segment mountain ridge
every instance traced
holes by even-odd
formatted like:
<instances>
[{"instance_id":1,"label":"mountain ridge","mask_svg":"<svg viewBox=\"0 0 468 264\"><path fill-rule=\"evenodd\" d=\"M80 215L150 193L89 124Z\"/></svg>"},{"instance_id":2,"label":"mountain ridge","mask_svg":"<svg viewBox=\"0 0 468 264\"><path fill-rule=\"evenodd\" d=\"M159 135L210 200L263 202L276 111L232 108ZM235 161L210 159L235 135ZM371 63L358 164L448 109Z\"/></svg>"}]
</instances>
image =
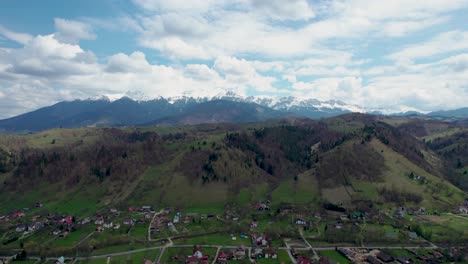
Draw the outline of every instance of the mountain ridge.
<instances>
[{"instance_id":1,"label":"mountain ridge","mask_svg":"<svg viewBox=\"0 0 468 264\"><path fill-rule=\"evenodd\" d=\"M370 111L358 106L347 104L338 100L321 101L316 99L302 99L294 97L241 96L232 92L228 92L210 97L200 97L182 96L165 98L160 96L156 97L149 97L140 92L131 92L117 98L103 95L91 98L60 102L34 111L6 119L0 120L0 132L9 133L35 132L53 128L68 128L100 126L131 126L152 124L158 125L193 124L224 122L254 122L293 116L317 119L332 117L353 112L383 115L382 111ZM458 110L442 111L425 114L413 111L402 113L396 113L392 115L435 119L453 121L461 118L468 117L467 107ZM220 101L225 102L224 107L215 103Z\"/></svg>"}]
</instances>

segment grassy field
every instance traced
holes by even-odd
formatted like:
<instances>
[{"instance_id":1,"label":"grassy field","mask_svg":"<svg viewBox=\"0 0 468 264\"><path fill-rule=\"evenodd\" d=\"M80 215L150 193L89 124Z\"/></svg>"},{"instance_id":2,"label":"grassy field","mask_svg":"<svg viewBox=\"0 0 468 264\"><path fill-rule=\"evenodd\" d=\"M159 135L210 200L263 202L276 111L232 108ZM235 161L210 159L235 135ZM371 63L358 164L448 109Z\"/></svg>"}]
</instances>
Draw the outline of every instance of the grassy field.
<instances>
[{"instance_id":1,"label":"grassy field","mask_svg":"<svg viewBox=\"0 0 468 264\"><path fill-rule=\"evenodd\" d=\"M423 137L424 141L425 139L427 143L435 139L440 138L448 137L455 134L460 132L467 131L468 129L466 128L462 128L457 127L448 129Z\"/></svg>"},{"instance_id":2,"label":"grassy field","mask_svg":"<svg viewBox=\"0 0 468 264\"><path fill-rule=\"evenodd\" d=\"M287 180L281 183L272 193L272 199L274 204L278 204L282 202L290 203L295 204L299 204L316 203L320 198L320 192L318 188L318 183L315 177L310 170L306 172L297 176L297 180Z\"/></svg>"},{"instance_id":3,"label":"grassy field","mask_svg":"<svg viewBox=\"0 0 468 264\"><path fill-rule=\"evenodd\" d=\"M446 202L450 201L452 203L462 201L464 196L463 192L451 184L427 172L390 148L377 140L373 140L371 144L375 150L381 152L385 160L385 169L383 176L384 181L380 183L371 184L363 182L360 183L354 182L356 189L364 191L359 194L360 198L374 199L380 188L385 187L389 189L394 188L403 191L420 194L423 198L421 205L427 208L438 208L447 206ZM412 172L416 175L425 177L429 181L423 185L407 176ZM437 191L435 195L433 189ZM433 197L437 195L437 200Z\"/></svg>"},{"instance_id":4,"label":"grassy field","mask_svg":"<svg viewBox=\"0 0 468 264\"><path fill-rule=\"evenodd\" d=\"M320 256L323 256L335 261L339 263L340 264L344 264L351 263L351 262L337 251L335 250L325 250L321 251L317 251Z\"/></svg>"},{"instance_id":5,"label":"grassy field","mask_svg":"<svg viewBox=\"0 0 468 264\"><path fill-rule=\"evenodd\" d=\"M174 243L180 245L230 245L234 246L241 245L249 245L250 243L250 239L245 239L241 238L238 236L236 236L236 240L233 240L231 236L228 234L214 234L212 235L200 236L184 239L180 239L174 240Z\"/></svg>"}]
</instances>

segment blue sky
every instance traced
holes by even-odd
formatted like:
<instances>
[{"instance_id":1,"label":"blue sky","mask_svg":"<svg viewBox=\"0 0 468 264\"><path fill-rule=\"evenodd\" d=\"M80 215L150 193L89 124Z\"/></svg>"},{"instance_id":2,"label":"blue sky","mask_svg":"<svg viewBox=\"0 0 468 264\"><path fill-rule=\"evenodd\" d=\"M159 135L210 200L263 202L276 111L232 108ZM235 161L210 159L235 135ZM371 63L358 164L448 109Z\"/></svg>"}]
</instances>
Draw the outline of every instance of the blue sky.
<instances>
[{"instance_id":1,"label":"blue sky","mask_svg":"<svg viewBox=\"0 0 468 264\"><path fill-rule=\"evenodd\" d=\"M10 117L64 100L82 99L102 95L117 98L128 93L139 91L150 97L201 96L212 96L232 91L242 95L273 96L291 96L324 100L336 99L368 109L379 109L389 113L412 110L427 111L468 107L468 24L466 20L468 0L383 1L361 0L334 1L282 0L140 0L60 1L4 0L0 5L0 118Z\"/></svg>"}]
</instances>

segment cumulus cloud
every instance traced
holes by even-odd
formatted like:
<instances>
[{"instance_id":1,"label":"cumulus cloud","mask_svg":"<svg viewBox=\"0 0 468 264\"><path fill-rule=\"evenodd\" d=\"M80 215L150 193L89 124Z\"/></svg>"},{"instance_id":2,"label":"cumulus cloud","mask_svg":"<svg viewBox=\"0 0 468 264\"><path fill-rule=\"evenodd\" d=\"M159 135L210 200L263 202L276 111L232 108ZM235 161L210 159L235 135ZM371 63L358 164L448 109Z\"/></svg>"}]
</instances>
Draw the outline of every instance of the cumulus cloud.
<instances>
[{"instance_id":1,"label":"cumulus cloud","mask_svg":"<svg viewBox=\"0 0 468 264\"><path fill-rule=\"evenodd\" d=\"M145 54L141 52L134 52L129 56L122 53L117 54L110 57L106 66L105 69L107 72L116 73L141 72L151 72L151 65L147 62Z\"/></svg>"},{"instance_id":2,"label":"cumulus cloud","mask_svg":"<svg viewBox=\"0 0 468 264\"><path fill-rule=\"evenodd\" d=\"M15 76L15 78L20 78L16 75L25 75L50 78L51 77L64 76L72 74L85 74L96 70L94 66L95 58L93 53L82 50L80 46L61 42L56 39L54 34L42 36L38 35L25 44L23 48L17 49L11 49L1 57L8 66L4 70L4 72Z\"/></svg>"}]
</instances>

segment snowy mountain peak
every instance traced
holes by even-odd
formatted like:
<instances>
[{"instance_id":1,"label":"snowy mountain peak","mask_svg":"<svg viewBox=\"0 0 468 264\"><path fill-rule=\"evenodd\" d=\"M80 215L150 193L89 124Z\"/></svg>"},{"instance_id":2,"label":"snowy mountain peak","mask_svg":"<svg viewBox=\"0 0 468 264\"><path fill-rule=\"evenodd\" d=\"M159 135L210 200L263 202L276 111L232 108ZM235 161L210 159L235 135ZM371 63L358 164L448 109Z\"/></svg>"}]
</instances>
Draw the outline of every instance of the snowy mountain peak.
<instances>
[{"instance_id":1,"label":"snowy mountain peak","mask_svg":"<svg viewBox=\"0 0 468 264\"><path fill-rule=\"evenodd\" d=\"M367 112L365 109L355 105L350 105L338 100L332 100L322 101L311 98L300 98L292 96L277 97L273 96L243 96L238 94L233 91L228 91L217 94L211 97L196 97L186 94L179 96L164 98L160 96L158 97L151 97L140 91L129 91L124 94L111 96L107 95L104 95L91 98L88 100L99 100L114 101L121 98L127 98L139 102L143 102L155 100L166 100L168 103L181 105L191 103L200 103L212 100L228 100L238 102L254 103L271 108L275 110L286 112L315 111L327 113L350 112Z\"/></svg>"},{"instance_id":2,"label":"snowy mountain peak","mask_svg":"<svg viewBox=\"0 0 468 264\"><path fill-rule=\"evenodd\" d=\"M85 100L94 101L111 101L109 97L105 95L100 95L98 96L90 97Z\"/></svg>"},{"instance_id":3,"label":"snowy mountain peak","mask_svg":"<svg viewBox=\"0 0 468 264\"><path fill-rule=\"evenodd\" d=\"M135 101L141 102L144 101L149 101L154 100L159 98L157 97L151 97L140 91L127 91L123 97L126 97L131 99Z\"/></svg>"}]
</instances>

